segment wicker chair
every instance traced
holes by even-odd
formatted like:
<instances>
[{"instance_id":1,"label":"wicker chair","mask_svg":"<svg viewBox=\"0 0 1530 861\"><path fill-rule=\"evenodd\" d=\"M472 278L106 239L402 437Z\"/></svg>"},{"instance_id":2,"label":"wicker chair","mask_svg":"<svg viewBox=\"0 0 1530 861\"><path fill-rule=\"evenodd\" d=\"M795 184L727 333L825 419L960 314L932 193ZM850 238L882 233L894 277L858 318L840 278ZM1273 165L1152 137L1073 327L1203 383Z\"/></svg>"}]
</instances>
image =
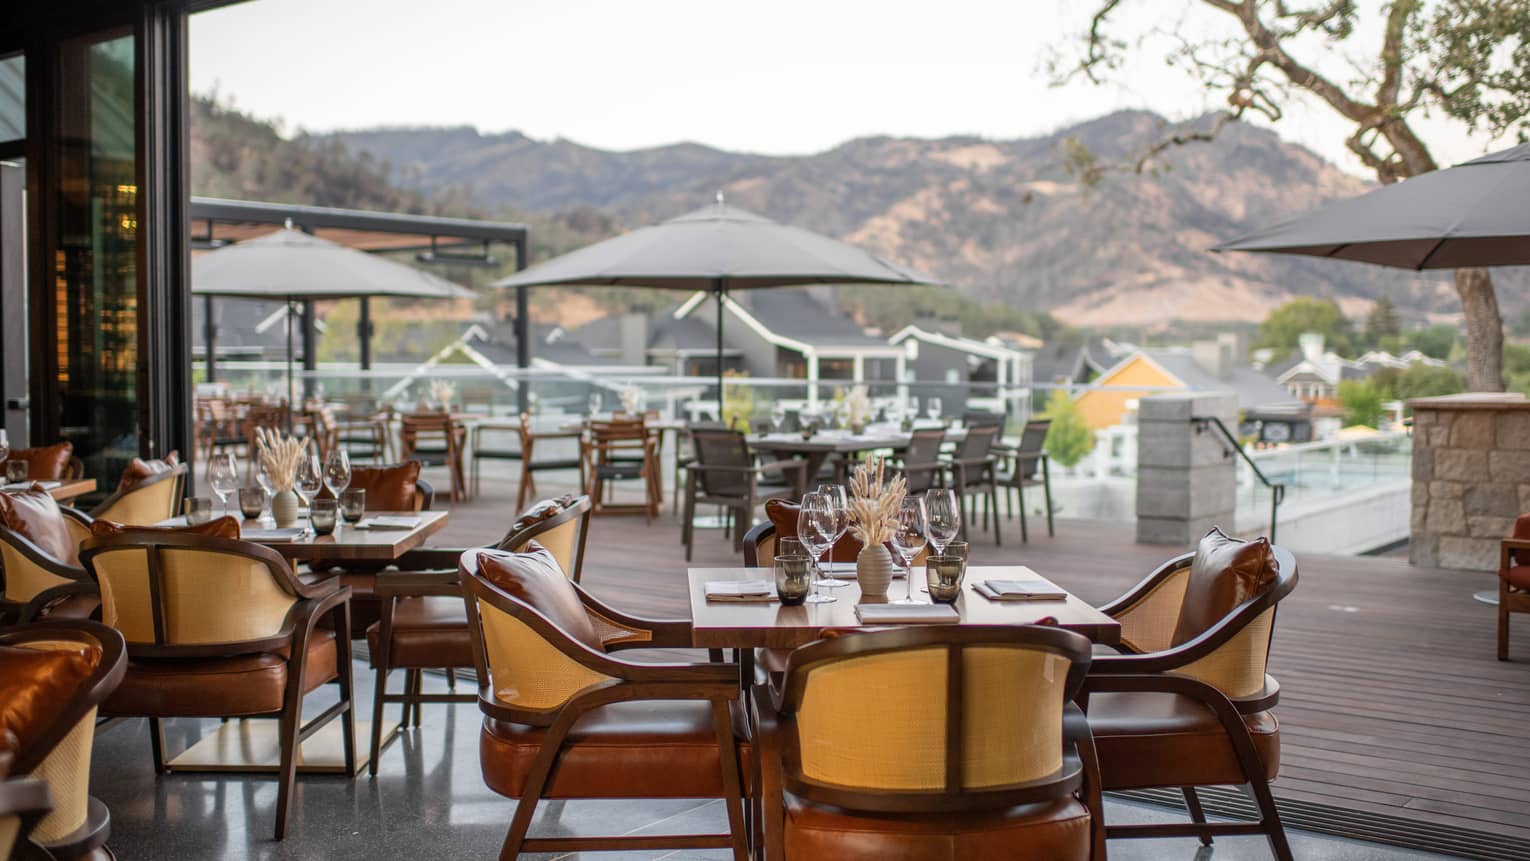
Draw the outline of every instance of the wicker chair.
<instances>
[{"instance_id":1,"label":"wicker chair","mask_svg":"<svg viewBox=\"0 0 1530 861\"><path fill-rule=\"evenodd\" d=\"M52 445L27 448L12 449L3 462L23 461L28 464L27 480L36 481L62 481L82 478L84 470L83 463L78 457L73 456L73 444L68 439Z\"/></svg>"},{"instance_id":2,"label":"wicker chair","mask_svg":"<svg viewBox=\"0 0 1530 861\"><path fill-rule=\"evenodd\" d=\"M124 634L130 658L123 683L101 708L104 715L148 718L155 771L163 775L173 768L166 759L161 718L278 716L280 749L275 834L280 841L287 831L299 743L340 717L347 774L356 772L350 638L334 634L349 630L349 590L332 579L310 585L298 579L282 556L270 548L237 540L182 533L129 532L87 540L81 551L82 562L102 587L104 621ZM302 699L331 680L339 686L339 700L305 724L302 720Z\"/></svg>"},{"instance_id":3,"label":"wicker chair","mask_svg":"<svg viewBox=\"0 0 1530 861\"><path fill-rule=\"evenodd\" d=\"M747 746L736 738L732 711L738 699L738 667L729 664L633 663L611 654L623 648L689 648L692 642L688 621L658 621L627 616L599 602L563 576L547 553L509 554L483 551L463 554L460 565L478 674L480 708L485 715L479 753L485 781L496 793L519 800L499 857L512 860L521 852L559 852L662 848L670 842L681 848L728 847L738 861L748 855L739 760L748 758ZM660 798L723 798L731 830L726 834L527 838L527 830L541 798Z\"/></svg>"},{"instance_id":4,"label":"wicker chair","mask_svg":"<svg viewBox=\"0 0 1530 861\"><path fill-rule=\"evenodd\" d=\"M0 524L0 623L26 623L47 615L63 618L88 618L99 605L96 587L78 561L77 552L80 543L90 536L90 517L70 508L58 506L45 491L8 492L1 504L13 513L12 518L29 525L25 533Z\"/></svg>"},{"instance_id":5,"label":"wicker chair","mask_svg":"<svg viewBox=\"0 0 1530 861\"><path fill-rule=\"evenodd\" d=\"M25 859L26 851L36 846L29 839L37 824L53 809L51 794L45 781L25 778L5 779L0 774L0 858Z\"/></svg>"},{"instance_id":6,"label":"wicker chair","mask_svg":"<svg viewBox=\"0 0 1530 861\"><path fill-rule=\"evenodd\" d=\"M687 467L685 503L682 515L682 541L686 549L686 560L691 561L694 539L694 518L698 503L723 506L728 512L736 552L744 548L744 531L753 525L754 511L760 499L762 481L772 474L786 480L776 485L793 499L801 497L806 485L806 463L799 459L757 463L743 432L728 430L698 430L691 431L694 459Z\"/></svg>"},{"instance_id":7,"label":"wicker chair","mask_svg":"<svg viewBox=\"0 0 1530 861\"><path fill-rule=\"evenodd\" d=\"M45 782L51 799L51 810L37 820L26 841L32 853L5 854L14 858L78 859L112 857L104 847L110 833L110 816L106 806L89 794L90 766L98 708L125 677L124 638L114 630L99 623L77 620L39 622L20 627L0 630L0 667L7 684L17 684L29 673L56 689L29 704L40 720L25 737L13 736L19 742L9 771ZM6 698L18 703L29 698L12 689ZM27 657L33 652L48 652L47 658ZM83 659L63 656L60 652L73 653ZM63 700L50 699L63 693Z\"/></svg>"},{"instance_id":8,"label":"wicker chair","mask_svg":"<svg viewBox=\"0 0 1530 861\"><path fill-rule=\"evenodd\" d=\"M941 486L947 465L940 457L940 451L945 439L945 430L937 428L913 430L908 444L902 451L896 467L906 478L908 493L919 494L931 488Z\"/></svg>"},{"instance_id":9,"label":"wicker chair","mask_svg":"<svg viewBox=\"0 0 1530 861\"><path fill-rule=\"evenodd\" d=\"M919 859L1017 858L1074 859L1103 858L1103 844L1090 812L1100 810L1098 781L1087 772L1092 756L1087 725L1071 700L1079 690L1090 662L1090 642L1079 634L1043 626L941 626L849 634L792 651L779 684L758 683L751 698L758 764L754 795L764 858Z\"/></svg>"},{"instance_id":10,"label":"wicker chair","mask_svg":"<svg viewBox=\"0 0 1530 861\"><path fill-rule=\"evenodd\" d=\"M997 423L969 427L947 462L947 469L962 513L964 537L970 530L971 522L975 518L978 499L983 502L983 526L986 531L991 515L993 520L995 544L1001 545L996 483L996 464L992 449L997 440L1000 427ZM982 495L978 498L971 497L973 490Z\"/></svg>"},{"instance_id":11,"label":"wicker chair","mask_svg":"<svg viewBox=\"0 0 1530 861\"><path fill-rule=\"evenodd\" d=\"M1125 595L1101 609L1122 624L1122 654L1096 657L1085 688L1086 711L1096 740L1104 790L1182 787L1192 823L1107 826L1109 837L1198 837L1208 846L1214 834L1265 834L1276 857L1286 861L1292 857L1269 787L1279 765L1279 728L1271 710L1278 700L1279 686L1265 671L1278 603L1291 593L1297 583L1297 566L1291 554L1262 540L1238 543L1213 529L1197 550L1168 561ZM1196 792L1197 785L1248 785L1261 818L1257 822L1207 823ZM1234 606L1223 607L1229 596L1242 598ZM1219 578L1237 578L1238 588Z\"/></svg>"},{"instance_id":12,"label":"wicker chair","mask_svg":"<svg viewBox=\"0 0 1530 861\"><path fill-rule=\"evenodd\" d=\"M1024 493L1026 487L1041 486L1045 503L1048 536L1054 536L1052 496L1050 492L1049 459L1044 447L1051 420L1039 420L1026 423L1018 449L1008 453L1013 466L1009 474L998 478L998 483L1005 491L1009 516L1013 517L1017 496L1022 534L1022 542L1028 541L1027 514Z\"/></svg>"},{"instance_id":13,"label":"wicker chair","mask_svg":"<svg viewBox=\"0 0 1530 861\"><path fill-rule=\"evenodd\" d=\"M149 526L179 515L187 468L186 464L177 464L168 470L148 477L130 487L120 488L91 510L90 515L93 519L103 519L126 525Z\"/></svg>"}]
</instances>

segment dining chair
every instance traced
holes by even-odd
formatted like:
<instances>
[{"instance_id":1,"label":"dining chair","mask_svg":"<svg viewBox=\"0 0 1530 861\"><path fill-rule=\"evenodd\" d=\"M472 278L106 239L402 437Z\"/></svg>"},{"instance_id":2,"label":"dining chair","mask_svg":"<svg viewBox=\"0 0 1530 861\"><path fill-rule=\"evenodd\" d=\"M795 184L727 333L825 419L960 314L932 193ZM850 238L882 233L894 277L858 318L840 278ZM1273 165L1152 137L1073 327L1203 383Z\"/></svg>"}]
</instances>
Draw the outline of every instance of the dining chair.
<instances>
[{"instance_id":1,"label":"dining chair","mask_svg":"<svg viewBox=\"0 0 1530 861\"><path fill-rule=\"evenodd\" d=\"M110 495L89 512L92 518L109 520L132 525L148 526L176 516L180 513L187 467L178 463L136 480L122 484Z\"/></svg>"},{"instance_id":2,"label":"dining chair","mask_svg":"<svg viewBox=\"0 0 1530 861\"><path fill-rule=\"evenodd\" d=\"M947 465L940 457L940 452L945 440L945 430L938 428L913 430L907 445L899 454L895 469L904 475L907 483L907 491L911 494L920 494L931 488L942 486Z\"/></svg>"},{"instance_id":3,"label":"dining chair","mask_svg":"<svg viewBox=\"0 0 1530 861\"><path fill-rule=\"evenodd\" d=\"M220 450L238 449L248 444L248 439L234 404L224 398L205 398L198 401L194 451L200 456L208 478L211 474L211 467L215 454Z\"/></svg>"},{"instance_id":4,"label":"dining chair","mask_svg":"<svg viewBox=\"0 0 1530 861\"><path fill-rule=\"evenodd\" d=\"M387 703L402 703L401 725L421 725L421 703L476 701L476 695L422 694L422 671L428 669L445 669L450 690L456 691L456 669L475 670L462 588L457 564L462 554L481 549L496 549L521 553L535 542L551 554L561 570L574 582L579 581L590 509L588 497L567 497L542 501L516 519L499 543L486 548L418 548L403 555L397 562L397 571L382 572L376 579L374 594L381 604L381 619L367 628L369 654L375 675L373 715L382 715ZM372 721L370 772L376 774L382 742L382 720ZM405 669L404 690L398 694L388 693L388 678L394 669Z\"/></svg>"},{"instance_id":5,"label":"dining chair","mask_svg":"<svg viewBox=\"0 0 1530 861\"><path fill-rule=\"evenodd\" d=\"M522 553L480 551L463 554L459 562L479 682L478 701L484 716L479 759L485 783L497 794L518 800L499 858L509 861L523 852L564 852L718 847L731 849L735 861L743 861L748 853L740 764L751 758L747 737L733 714L739 699L738 667L721 663L650 663L624 660L615 653L625 648L690 648L690 622L650 620L624 614L594 599L562 572L550 554L534 546ZM526 836L537 806L542 798L722 798L730 827L727 833L702 835Z\"/></svg>"},{"instance_id":6,"label":"dining chair","mask_svg":"<svg viewBox=\"0 0 1530 861\"><path fill-rule=\"evenodd\" d=\"M583 488L586 482L584 457L577 448L573 457L548 456L547 452L548 444L572 440L577 447L582 437L582 431L534 431L532 418L529 413L522 413L517 423L507 426L516 433L518 444L515 450L493 447L485 449L487 457L516 460L520 461L520 472L517 491L516 508L521 511L537 494L536 473L552 471L574 471L578 476L578 486ZM475 441L475 489L476 493L478 443ZM486 426L489 431L506 428L503 424Z\"/></svg>"},{"instance_id":7,"label":"dining chair","mask_svg":"<svg viewBox=\"0 0 1530 861\"><path fill-rule=\"evenodd\" d=\"M996 463L992 449L997 439L1000 428L999 424L980 424L966 428L966 432L946 462L950 485L955 491L962 514L963 535L968 534L972 521L976 519L976 510L979 500L983 506L983 529L987 529L991 515L993 522L995 545L1001 545L996 479ZM972 497L975 490L980 496Z\"/></svg>"},{"instance_id":8,"label":"dining chair","mask_svg":"<svg viewBox=\"0 0 1530 861\"><path fill-rule=\"evenodd\" d=\"M26 851L37 845L30 841L31 834L41 819L53 809L52 797L46 781L27 778L5 778L9 761L0 762L0 858L26 859Z\"/></svg>"},{"instance_id":9,"label":"dining chair","mask_svg":"<svg viewBox=\"0 0 1530 861\"><path fill-rule=\"evenodd\" d=\"M698 430L728 430L726 424L716 421L691 421L676 434L673 480L674 485L673 504L673 513L678 516L683 500L686 483L686 473L689 465L694 459L693 433Z\"/></svg>"},{"instance_id":10,"label":"dining chair","mask_svg":"<svg viewBox=\"0 0 1530 861\"><path fill-rule=\"evenodd\" d=\"M389 416L384 412L372 412L372 402L370 398L348 399L349 410L343 416L337 416L334 431L336 443L344 448L352 461L360 459L372 464L378 464L386 462L390 454ZM360 413L350 412L359 409Z\"/></svg>"},{"instance_id":11,"label":"dining chair","mask_svg":"<svg viewBox=\"0 0 1530 861\"><path fill-rule=\"evenodd\" d=\"M130 531L90 538L81 549L81 561L102 589L102 621L120 631L127 643L128 666L120 687L101 705L104 716L148 718L155 772L161 775L175 770L166 755L161 719L173 717L277 717L280 754L274 836L281 841L287 832L300 743L339 718L346 774L356 772L350 638L334 634L349 630L349 590L333 579L307 583L297 578L286 560L271 548L234 539L183 531ZM302 718L303 699L331 681L338 686L338 699L305 723ZM237 534L235 519L222 518Z\"/></svg>"},{"instance_id":12,"label":"dining chair","mask_svg":"<svg viewBox=\"0 0 1530 861\"><path fill-rule=\"evenodd\" d=\"M587 484L586 491L593 505L592 513L643 514L648 522L659 515L660 495L657 439L647 431L645 420L641 416L589 422L587 438L582 441ZM618 481L641 481L643 486L643 501L639 503L618 503L609 501L607 495Z\"/></svg>"},{"instance_id":13,"label":"dining chair","mask_svg":"<svg viewBox=\"0 0 1530 861\"><path fill-rule=\"evenodd\" d=\"M1181 788L1192 823L1105 825L1112 838L1197 837L1207 846L1216 834L1264 834L1277 860L1293 858L1269 786L1279 770L1280 745L1278 724L1272 710L1279 698L1279 685L1266 671L1278 604L1294 590L1298 575L1294 556L1263 538L1241 542L1213 528L1193 551L1168 561L1126 594L1100 609L1121 623L1121 654L1095 656L1082 698L1097 748L1104 790ZM1256 822L1207 822L1196 787L1216 785L1246 786L1260 817Z\"/></svg>"},{"instance_id":14,"label":"dining chair","mask_svg":"<svg viewBox=\"0 0 1530 861\"><path fill-rule=\"evenodd\" d=\"M687 468L685 502L681 520L682 542L686 549L686 560L691 561L694 541L694 518L698 504L722 506L726 511L736 553L744 548L744 531L753 526L754 512L762 490L788 494L790 498L800 498L805 489L807 478L805 461L798 459L758 462L743 432L730 430L695 430L691 432L694 458Z\"/></svg>"},{"instance_id":15,"label":"dining chair","mask_svg":"<svg viewBox=\"0 0 1530 861\"><path fill-rule=\"evenodd\" d=\"M242 422L242 431L247 453L255 453L258 449L256 438L258 430L263 429L284 433L288 432L290 428L289 420L291 413L288 406L285 402L270 403L262 401L248 403ZM252 456L247 458L252 476L255 458Z\"/></svg>"},{"instance_id":16,"label":"dining chair","mask_svg":"<svg viewBox=\"0 0 1530 861\"><path fill-rule=\"evenodd\" d=\"M1509 538L1503 540L1500 545L1499 588L1499 600L1497 610L1497 660L1508 661L1510 613L1530 613L1530 514L1521 514L1514 522Z\"/></svg>"},{"instance_id":17,"label":"dining chair","mask_svg":"<svg viewBox=\"0 0 1530 861\"><path fill-rule=\"evenodd\" d=\"M50 494L38 484L24 490L0 492L0 624L25 624L42 617L86 619L99 607L98 589L78 561L78 547L90 534L91 518L71 508L59 506Z\"/></svg>"},{"instance_id":18,"label":"dining chair","mask_svg":"<svg viewBox=\"0 0 1530 861\"><path fill-rule=\"evenodd\" d=\"M467 440L465 427L447 413L414 413L401 416L400 451L402 459L418 461L425 465L443 465L447 467L450 484L448 499L453 503L467 498L468 489L465 478L463 450Z\"/></svg>"},{"instance_id":19,"label":"dining chair","mask_svg":"<svg viewBox=\"0 0 1530 861\"><path fill-rule=\"evenodd\" d=\"M1087 723L1072 699L1082 687L1092 654L1089 639L1056 626L917 626L848 634L812 643L791 652L779 683L758 683L749 702L758 762L752 789L763 859L833 858L848 861L911 858L945 861L976 858L1103 859L1105 850L1095 820L1101 807Z\"/></svg>"},{"instance_id":20,"label":"dining chair","mask_svg":"<svg viewBox=\"0 0 1530 861\"><path fill-rule=\"evenodd\" d=\"M121 634L102 624L85 620L51 620L0 630L0 703L6 704L8 731L0 731L0 748L9 747L10 773L44 783L52 808L36 819L21 852L4 855L9 858L94 859L114 857L105 846L110 834L110 814L104 803L90 795L90 771L98 709L120 684L125 674L124 642Z\"/></svg>"},{"instance_id":21,"label":"dining chair","mask_svg":"<svg viewBox=\"0 0 1530 861\"><path fill-rule=\"evenodd\" d=\"M1009 474L998 477L999 486L1004 488L1009 517L1013 517L1018 497L1022 542L1028 542L1027 511L1025 500L1025 488L1039 485L1042 489L1046 512L1048 537L1054 536L1053 513L1053 502L1050 489L1049 458L1044 446L1050 426L1050 419L1026 422L1018 447L1008 454L1012 467Z\"/></svg>"}]
</instances>

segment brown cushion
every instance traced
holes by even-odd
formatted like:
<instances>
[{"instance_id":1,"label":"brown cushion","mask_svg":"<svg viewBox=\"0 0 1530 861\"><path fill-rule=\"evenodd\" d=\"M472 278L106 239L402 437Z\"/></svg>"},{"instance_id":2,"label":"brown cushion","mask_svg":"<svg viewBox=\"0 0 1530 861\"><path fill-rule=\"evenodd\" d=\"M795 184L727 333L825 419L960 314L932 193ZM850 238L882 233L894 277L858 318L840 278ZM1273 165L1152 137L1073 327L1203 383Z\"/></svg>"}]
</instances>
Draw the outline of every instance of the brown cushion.
<instances>
[{"instance_id":1,"label":"brown cushion","mask_svg":"<svg viewBox=\"0 0 1530 861\"><path fill-rule=\"evenodd\" d=\"M511 528L511 534L517 533L531 526L551 518L561 513L572 505L576 497L572 494L566 494L559 497L538 502L516 519Z\"/></svg>"},{"instance_id":2,"label":"brown cushion","mask_svg":"<svg viewBox=\"0 0 1530 861\"><path fill-rule=\"evenodd\" d=\"M829 859L840 861L966 861L970 859L1046 859L1050 861L1084 861L1091 856L1091 818L1088 809L1074 798L988 811L923 815L862 813L813 802L788 793L785 799L784 847L786 858Z\"/></svg>"},{"instance_id":3,"label":"brown cushion","mask_svg":"<svg viewBox=\"0 0 1530 861\"><path fill-rule=\"evenodd\" d=\"M723 790L717 742L709 703L702 701L660 701L617 702L593 709L574 722L545 795L550 798L694 798L721 797ZM533 761L542 746L547 728L486 719L480 741L481 767L487 786L503 796L519 798ZM750 755L746 742L740 745L746 775ZM735 713L735 737L743 737L741 722Z\"/></svg>"},{"instance_id":4,"label":"brown cushion","mask_svg":"<svg viewBox=\"0 0 1530 861\"><path fill-rule=\"evenodd\" d=\"M1089 698L1088 721L1095 740L1105 790L1191 785L1233 785L1247 782L1225 729L1207 706L1179 694L1155 692L1095 693ZM1280 753L1278 724L1272 712L1265 711L1243 717L1270 780L1276 778Z\"/></svg>"},{"instance_id":5,"label":"brown cushion","mask_svg":"<svg viewBox=\"0 0 1530 861\"><path fill-rule=\"evenodd\" d=\"M241 536L239 521L231 516L223 516L202 524L166 527L125 525L111 521L99 519L91 523L91 536L102 537L127 533L148 535L163 534L186 534L238 540Z\"/></svg>"},{"instance_id":6,"label":"brown cushion","mask_svg":"<svg viewBox=\"0 0 1530 861\"><path fill-rule=\"evenodd\" d=\"M1530 550L1509 550L1507 567L1499 570L1500 577L1516 588L1523 589L1530 588ZM1515 520L1509 538L1519 540L1530 540L1530 513L1519 515Z\"/></svg>"},{"instance_id":7,"label":"brown cushion","mask_svg":"<svg viewBox=\"0 0 1530 861\"><path fill-rule=\"evenodd\" d=\"M420 462L409 461L402 464L375 467L353 466L349 488L365 489L366 493L366 508L370 511L413 511L417 508L416 487L420 472ZM323 495L329 495L327 487Z\"/></svg>"},{"instance_id":8,"label":"brown cushion","mask_svg":"<svg viewBox=\"0 0 1530 861\"><path fill-rule=\"evenodd\" d=\"M161 459L151 459L146 461L136 457L132 459L121 475L117 488L118 492L132 489L153 476L172 471L179 463L178 451L173 450Z\"/></svg>"},{"instance_id":9,"label":"brown cushion","mask_svg":"<svg viewBox=\"0 0 1530 861\"><path fill-rule=\"evenodd\" d=\"M765 507L766 515L775 527L777 540L783 537L795 537L797 533L797 524L800 506L777 498L766 500ZM829 562L855 562L863 544L847 531L836 543L831 552Z\"/></svg>"},{"instance_id":10,"label":"brown cushion","mask_svg":"<svg viewBox=\"0 0 1530 861\"><path fill-rule=\"evenodd\" d=\"M487 581L534 609L571 638L597 651L604 651L604 646L597 635L575 587L564 573L553 555L534 540L520 552L483 550L478 554L479 572Z\"/></svg>"},{"instance_id":11,"label":"brown cushion","mask_svg":"<svg viewBox=\"0 0 1530 861\"><path fill-rule=\"evenodd\" d=\"M79 649L48 650L0 645L0 734L7 732L14 734L18 752L27 750L39 741L94 669L100 658L99 649L83 646Z\"/></svg>"},{"instance_id":12,"label":"brown cushion","mask_svg":"<svg viewBox=\"0 0 1530 861\"><path fill-rule=\"evenodd\" d=\"M12 450L6 460L25 460L29 466L28 478L35 481L63 480L74 452L72 442L66 440L50 446L19 449Z\"/></svg>"},{"instance_id":13,"label":"brown cushion","mask_svg":"<svg viewBox=\"0 0 1530 861\"><path fill-rule=\"evenodd\" d=\"M71 566L78 566L78 547L57 503L41 485L35 484L24 490L0 492L0 523L30 541L55 560Z\"/></svg>"},{"instance_id":14,"label":"brown cushion","mask_svg":"<svg viewBox=\"0 0 1530 861\"><path fill-rule=\"evenodd\" d=\"M432 668L474 667L474 660L463 598L448 596L424 596L399 599L395 608L388 661L389 667ZM365 632L374 668L381 644L380 621L369 626Z\"/></svg>"},{"instance_id":15,"label":"brown cushion","mask_svg":"<svg viewBox=\"0 0 1530 861\"><path fill-rule=\"evenodd\" d=\"M280 712L287 680L287 654L275 652L211 658L130 659L122 683L101 707L103 715L134 716L216 717ZM333 632L319 628L309 640L304 677L304 694L337 676L337 655Z\"/></svg>"},{"instance_id":16,"label":"brown cushion","mask_svg":"<svg viewBox=\"0 0 1530 861\"><path fill-rule=\"evenodd\" d=\"M1171 644L1177 646L1189 641L1203 633L1241 604L1268 588L1276 580L1277 568L1272 548L1268 540L1262 537L1246 542L1228 536L1214 526L1201 540L1196 551Z\"/></svg>"}]
</instances>

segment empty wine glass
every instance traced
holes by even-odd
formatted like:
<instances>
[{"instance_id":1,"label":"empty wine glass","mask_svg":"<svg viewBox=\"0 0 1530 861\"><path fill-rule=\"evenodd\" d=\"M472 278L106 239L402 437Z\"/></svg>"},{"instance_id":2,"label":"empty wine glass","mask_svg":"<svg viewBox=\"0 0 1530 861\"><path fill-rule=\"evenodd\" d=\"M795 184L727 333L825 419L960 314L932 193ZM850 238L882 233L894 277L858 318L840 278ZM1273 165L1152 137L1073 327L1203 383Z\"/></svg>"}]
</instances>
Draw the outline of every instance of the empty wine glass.
<instances>
[{"instance_id":1,"label":"empty wine glass","mask_svg":"<svg viewBox=\"0 0 1530 861\"><path fill-rule=\"evenodd\" d=\"M811 493L803 495L798 516L798 539L807 550L816 570L820 556L832 547L836 530L836 516L827 498L817 493ZM816 590L806 599L807 603L825 603L837 600L831 595L824 594ZM815 575L815 586L822 577Z\"/></svg>"},{"instance_id":2,"label":"empty wine glass","mask_svg":"<svg viewBox=\"0 0 1530 861\"><path fill-rule=\"evenodd\" d=\"M338 500L342 492L349 486L352 476L351 464L347 453L343 446L335 445L331 450L325 462L323 477L324 484L329 490L332 496Z\"/></svg>"},{"instance_id":3,"label":"empty wine glass","mask_svg":"<svg viewBox=\"0 0 1530 861\"><path fill-rule=\"evenodd\" d=\"M232 451L224 451L213 456L210 469L210 482L212 489L217 496L225 514L228 510L228 496L239 487L237 459Z\"/></svg>"},{"instance_id":4,"label":"empty wine glass","mask_svg":"<svg viewBox=\"0 0 1530 861\"><path fill-rule=\"evenodd\" d=\"M320 466L318 455L311 448L305 450L299 459L294 482L294 489L303 500L305 507L311 508L312 501L323 487L323 471ZM304 531L311 532L311 528Z\"/></svg>"},{"instance_id":5,"label":"empty wine glass","mask_svg":"<svg viewBox=\"0 0 1530 861\"><path fill-rule=\"evenodd\" d=\"M911 568L912 560L927 543L927 523L924 498L916 496L906 496L902 502L896 515L890 543L894 552L905 568L906 586L905 597L891 602L901 604L923 603L912 598L912 579Z\"/></svg>"},{"instance_id":6,"label":"empty wine glass","mask_svg":"<svg viewBox=\"0 0 1530 861\"><path fill-rule=\"evenodd\" d=\"M930 396L926 402L926 413L928 418L932 420L936 420L940 418L942 414L942 404L941 399L937 396Z\"/></svg>"},{"instance_id":7,"label":"empty wine glass","mask_svg":"<svg viewBox=\"0 0 1530 861\"><path fill-rule=\"evenodd\" d=\"M255 459L254 470L254 477L257 483L265 492L268 497L274 496L275 490L274 483L264 459L257 456Z\"/></svg>"},{"instance_id":8,"label":"empty wine glass","mask_svg":"<svg viewBox=\"0 0 1530 861\"><path fill-rule=\"evenodd\" d=\"M603 403L603 395L598 391L592 391L588 398L589 417L593 418L602 411Z\"/></svg>"},{"instance_id":9,"label":"empty wine glass","mask_svg":"<svg viewBox=\"0 0 1530 861\"><path fill-rule=\"evenodd\" d=\"M772 432L778 434L781 432L786 414L786 408L779 400L772 403L770 414L770 421Z\"/></svg>"},{"instance_id":10,"label":"empty wine glass","mask_svg":"<svg viewBox=\"0 0 1530 861\"><path fill-rule=\"evenodd\" d=\"M936 555L943 555L947 546L960 532L962 524L961 511L954 490L945 488L932 488L924 493L929 542Z\"/></svg>"},{"instance_id":11,"label":"empty wine glass","mask_svg":"<svg viewBox=\"0 0 1530 861\"><path fill-rule=\"evenodd\" d=\"M847 531L850 524L850 516L848 506L848 493L842 485L834 484L820 484L817 489L817 493L825 497L836 515L836 530L828 558L821 567L824 573L818 585L833 588L848 585L847 581L837 579L830 575L834 569L833 554L832 550Z\"/></svg>"}]
</instances>

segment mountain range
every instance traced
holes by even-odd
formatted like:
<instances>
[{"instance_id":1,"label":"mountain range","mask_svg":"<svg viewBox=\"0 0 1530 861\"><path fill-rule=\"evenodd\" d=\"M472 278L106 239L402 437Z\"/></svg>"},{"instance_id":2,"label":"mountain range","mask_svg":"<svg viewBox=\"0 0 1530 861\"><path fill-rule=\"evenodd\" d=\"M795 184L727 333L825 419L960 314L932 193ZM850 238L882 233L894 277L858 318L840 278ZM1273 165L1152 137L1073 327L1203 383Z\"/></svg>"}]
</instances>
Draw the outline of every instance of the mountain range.
<instances>
[{"instance_id":1,"label":"mountain range","mask_svg":"<svg viewBox=\"0 0 1530 861\"><path fill-rule=\"evenodd\" d=\"M470 127L370 129L322 136L391 168L391 182L425 196L466 202L485 211L530 213L570 225L583 241L655 222L707 204L720 190L729 202L785 222L845 239L925 271L980 299L1049 313L1072 325L1149 327L1171 321L1255 321L1295 294L1336 298L1350 315L1362 315L1374 298L1387 294L1407 316L1439 318L1458 310L1448 280L1356 264L1259 255L1207 253L1215 243L1366 189L1368 184L1266 129L1230 123L1214 141L1173 148L1145 174L1107 170L1099 183L1083 183L1067 168L1065 153L1086 148L1099 165L1123 165L1177 127L1152 113L1125 110L1041 136L1021 139L867 137L806 156L768 156L730 152L690 143L624 152L601 150L565 140L539 141L516 132L485 134Z\"/></svg>"}]
</instances>

